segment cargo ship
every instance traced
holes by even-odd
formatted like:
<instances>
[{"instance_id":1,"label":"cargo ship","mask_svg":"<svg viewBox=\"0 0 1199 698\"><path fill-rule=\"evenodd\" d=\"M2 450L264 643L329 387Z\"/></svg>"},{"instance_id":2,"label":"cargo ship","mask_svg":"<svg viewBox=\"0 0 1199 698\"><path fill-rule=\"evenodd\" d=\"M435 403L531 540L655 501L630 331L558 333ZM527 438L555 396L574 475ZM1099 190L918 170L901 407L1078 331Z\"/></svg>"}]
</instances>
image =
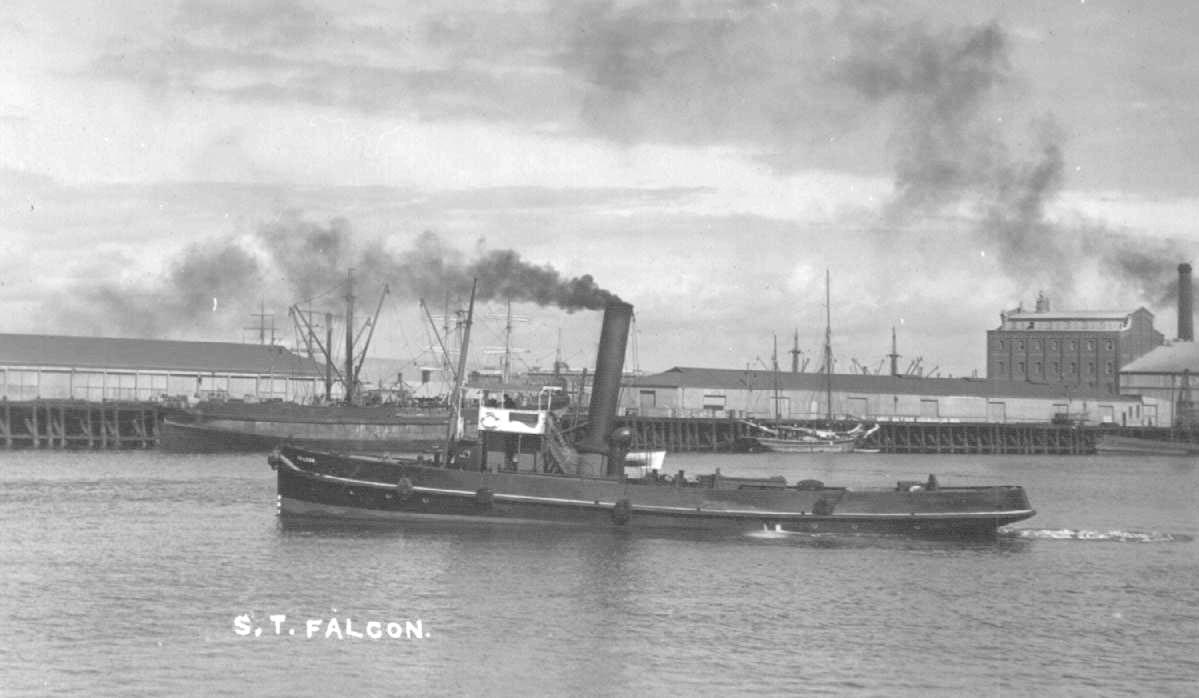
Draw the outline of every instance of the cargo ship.
<instances>
[{"instance_id":1,"label":"cargo ship","mask_svg":"<svg viewBox=\"0 0 1199 698\"><path fill-rule=\"evenodd\" d=\"M875 489L842 488L807 479L791 485L782 477L760 478L727 477L718 472L691 478L680 472L671 478L651 471L641 478L629 478L625 466L630 434L614 427L632 305L614 301L605 309L586 434L576 443L570 443L556 427L556 415L548 398L526 409L479 406L476 440L457 441L432 457L403 458L327 451L285 445L272 452L267 461L276 472L279 513L284 521L315 519L352 522L469 521L499 524L552 523L636 529L876 533L962 537L993 536L1000 527L1035 515L1021 486L943 486L934 478ZM543 456L527 468L509 458L490 465L486 446L488 433L506 438L538 435Z\"/></svg>"},{"instance_id":2,"label":"cargo ship","mask_svg":"<svg viewBox=\"0 0 1199 698\"><path fill-rule=\"evenodd\" d=\"M308 342L315 344L324 357L326 369L326 404L300 404L277 401L250 403L226 401L212 401L165 416L159 428L159 447L164 451L182 453L240 451L268 452L282 443L325 449L415 454L438 448L445 443L449 430L450 411L444 407L421 407L392 404L363 405L359 399L360 375L388 288L384 287L374 314L363 329L370 328L360 348L355 340L353 277L349 271L346 282L345 335L344 368L337 369L332 354L332 315L326 315L327 339L322 343L304 314L296 305L290 309L291 315L306 332ZM335 404L330 394L334 372L343 389L341 400Z\"/></svg>"},{"instance_id":3,"label":"cargo ship","mask_svg":"<svg viewBox=\"0 0 1199 698\"><path fill-rule=\"evenodd\" d=\"M303 405L288 403L214 403L163 418L158 432L160 449L173 453L254 452L267 453L282 443L322 449L416 454L440 447L445 441L449 421L448 410L409 408L388 405L368 406L336 405Z\"/></svg>"}]
</instances>

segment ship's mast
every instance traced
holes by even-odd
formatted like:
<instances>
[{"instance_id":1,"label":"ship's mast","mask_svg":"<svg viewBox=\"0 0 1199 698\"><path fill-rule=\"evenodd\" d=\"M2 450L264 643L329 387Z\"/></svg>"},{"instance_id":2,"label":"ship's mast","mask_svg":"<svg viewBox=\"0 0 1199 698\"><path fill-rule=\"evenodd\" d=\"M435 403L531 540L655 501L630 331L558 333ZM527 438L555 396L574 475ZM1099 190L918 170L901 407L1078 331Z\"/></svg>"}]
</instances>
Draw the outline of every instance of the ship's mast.
<instances>
[{"instance_id":1,"label":"ship's mast","mask_svg":"<svg viewBox=\"0 0 1199 698\"><path fill-rule=\"evenodd\" d=\"M791 367L791 373L799 373L799 357L802 352L799 348L799 340L798 329L796 329L794 334L793 347L789 352L792 358Z\"/></svg>"},{"instance_id":2,"label":"ship's mast","mask_svg":"<svg viewBox=\"0 0 1199 698\"><path fill-rule=\"evenodd\" d=\"M345 372L344 377L345 392L344 399L346 404L352 404L355 390L354 361L354 333L353 328L354 320L353 316L354 310L353 279L351 268L347 272L346 314L345 331Z\"/></svg>"},{"instance_id":3,"label":"ship's mast","mask_svg":"<svg viewBox=\"0 0 1199 698\"><path fill-rule=\"evenodd\" d=\"M459 434L458 425L461 418L461 405L462 393L465 380L466 361L469 345L470 332L473 321L473 314L477 285L477 278L473 283L459 350L458 365L454 386L450 398L451 413L447 431L444 455L444 463L448 468L456 439Z\"/></svg>"},{"instance_id":4,"label":"ship's mast","mask_svg":"<svg viewBox=\"0 0 1199 698\"><path fill-rule=\"evenodd\" d=\"M777 333L773 337L773 343L772 364L774 383L773 408L774 418L776 422L780 419L780 411L779 407L780 399L780 384L778 357L778 342Z\"/></svg>"},{"instance_id":5,"label":"ship's mast","mask_svg":"<svg viewBox=\"0 0 1199 698\"><path fill-rule=\"evenodd\" d=\"M831 334L831 309L830 276L829 270L826 269L826 335L825 348L826 388L826 417L828 421L832 422L832 374L833 370L832 365Z\"/></svg>"},{"instance_id":6,"label":"ship's mast","mask_svg":"<svg viewBox=\"0 0 1199 698\"><path fill-rule=\"evenodd\" d=\"M331 402L333 376L333 361L331 356L333 337L332 313L326 312L325 318L326 326L326 338L325 363L326 367L325 384L325 398L327 404Z\"/></svg>"},{"instance_id":7,"label":"ship's mast","mask_svg":"<svg viewBox=\"0 0 1199 698\"><path fill-rule=\"evenodd\" d=\"M512 315L511 298L510 295L507 299L505 334L505 345L502 372L502 381L504 385L508 385L510 377L511 339L512 329Z\"/></svg>"},{"instance_id":8,"label":"ship's mast","mask_svg":"<svg viewBox=\"0 0 1199 698\"><path fill-rule=\"evenodd\" d=\"M892 348L891 353L887 355L890 359L891 376L899 376L898 367L898 359L900 356L897 352L896 328L893 325L892 330Z\"/></svg>"}]
</instances>

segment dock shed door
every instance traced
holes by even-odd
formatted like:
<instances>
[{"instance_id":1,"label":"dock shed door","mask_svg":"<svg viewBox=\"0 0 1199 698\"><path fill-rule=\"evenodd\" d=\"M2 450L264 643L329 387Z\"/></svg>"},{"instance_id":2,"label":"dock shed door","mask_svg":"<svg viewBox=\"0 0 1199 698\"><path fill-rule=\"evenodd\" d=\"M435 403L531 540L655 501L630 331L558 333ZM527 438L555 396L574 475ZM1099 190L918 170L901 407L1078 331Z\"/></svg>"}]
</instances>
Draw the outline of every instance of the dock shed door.
<instances>
[{"instance_id":1,"label":"dock shed door","mask_svg":"<svg viewBox=\"0 0 1199 698\"><path fill-rule=\"evenodd\" d=\"M791 402L789 397L779 397L777 398L773 398L773 406L774 410L773 414L776 414L782 418L789 418L791 413Z\"/></svg>"},{"instance_id":2,"label":"dock shed door","mask_svg":"<svg viewBox=\"0 0 1199 698\"><path fill-rule=\"evenodd\" d=\"M863 397L848 397L848 404L850 414L856 417L863 418L869 416L868 403L867 398Z\"/></svg>"},{"instance_id":3,"label":"dock shed door","mask_svg":"<svg viewBox=\"0 0 1199 698\"><path fill-rule=\"evenodd\" d=\"M920 417L923 419L939 419L939 411L938 400L934 399L921 399L920 404Z\"/></svg>"},{"instance_id":4,"label":"dock shed door","mask_svg":"<svg viewBox=\"0 0 1199 698\"><path fill-rule=\"evenodd\" d=\"M993 402L987 403L987 416L988 422L995 423L1006 423L1006 404L1003 402Z\"/></svg>"}]
</instances>

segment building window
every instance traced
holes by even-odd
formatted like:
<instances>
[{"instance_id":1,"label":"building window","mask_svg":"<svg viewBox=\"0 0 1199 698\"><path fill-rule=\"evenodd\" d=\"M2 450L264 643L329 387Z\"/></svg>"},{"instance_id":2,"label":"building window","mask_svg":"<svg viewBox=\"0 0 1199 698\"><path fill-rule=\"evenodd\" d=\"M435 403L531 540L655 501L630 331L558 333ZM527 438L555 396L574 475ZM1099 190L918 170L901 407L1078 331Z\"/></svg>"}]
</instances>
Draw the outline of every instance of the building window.
<instances>
[{"instance_id":1,"label":"building window","mask_svg":"<svg viewBox=\"0 0 1199 698\"><path fill-rule=\"evenodd\" d=\"M1017 340L1016 345L1016 351L1021 352L1025 351L1024 350L1024 341L1022 340Z\"/></svg>"},{"instance_id":2,"label":"building window","mask_svg":"<svg viewBox=\"0 0 1199 698\"><path fill-rule=\"evenodd\" d=\"M1094 351L1095 347L1095 339L1086 339L1086 351Z\"/></svg>"},{"instance_id":3,"label":"building window","mask_svg":"<svg viewBox=\"0 0 1199 698\"><path fill-rule=\"evenodd\" d=\"M999 361L998 364L998 371L1001 375L1002 374L1004 373L1006 369L1004 361Z\"/></svg>"},{"instance_id":4,"label":"building window","mask_svg":"<svg viewBox=\"0 0 1199 698\"><path fill-rule=\"evenodd\" d=\"M1089 376L1096 376L1096 368L1094 362L1087 362L1087 372Z\"/></svg>"},{"instance_id":5,"label":"building window","mask_svg":"<svg viewBox=\"0 0 1199 698\"><path fill-rule=\"evenodd\" d=\"M1034 363L1034 374L1039 376L1042 371L1042 365L1039 361Z\"/></svg>"},{"instance_id":6,"label":"building window","mask_svg":"<svg viewBox=\"0 0 1199 698\"><path fill-rule=\"evenodd\" d=\"M1034 352L1039 352L1041 348L1039 340L1032 340L1031 345L1031 350Z\"/></svg>"},{"instance_id":7,"label":"building window","mask_svg":"<svg viewBox=\"0 0 1199 698\"><path fill-rule=\"evenodd\" d=\"M1052 371L1055 376L1060 375L1061 370L1060 367L1060 362L1054 361L1052 364Z\"/></svg>"},{"instance_id":8,"label":"building window","mask_svg":"<svg viewBox=\"0 0 1199 698\"><path fill-rule=\"evenodd\" d=\"M1107 361L1105 365L1105 373L1110 376L1113 372L1114 367L1112 361Z\"/></svg>"},{"instance_id":9,"label":"building window","mask_svg":"<svg viewBox=\"0 0 1199 698\"><path fill-rule=\"evenodd\" d=\"M1057 351L1058 346L1057 345L1057 341L1055 340L1050 340L1048 343L1048 347L1050 351Z\"/></svg>"},{"instance_id":10,"label":"building window","mask_svg":"<svg viewBox=\"0 0 1199 698\"><path fill-rule=\"evenodd\" d=\"M1105 351L1112 352L1114 347L1114 344L1112 339L1105 339L1104 345Z\"/></svg>"},{"instance_id":11,"label":"building window","mask_svg":"<svg viewBox=\"0 0 1199 698\"><path fill-rule=\"evenodd\" d=\"M1070 362L1069 367L1069 375L1074 375L1077 373L1078 367L1076 362Z\"/></svg>"},{"instance_id":12,"label":"building window","mask_svg":"<svg viewBox=\"0 0 1199 698\"><path fill-rule=\"evenodd\" d=\"M1072 352L1076 351L1077 349L1077 342L1074 340L1070 340L1068 344L1068 350Z\"/></svg>"},{"instance_id":13,"label":"building window","mask_svg":"<svg viewBox=\"0 0 1199 698\"><path fill-rule=\"evenodd\" d=\"M1025 363L1022 361L1017 363L1017 373L1021 375L1025 373Z\"/></svg>"},{"instance_id":14,"label":"building window","mask_svg":"<svg viewBox=\"0 0 1199 698\"><path fill-rule=\"evenodd\" d=\"M998 349L1002 352L1005 348L1005 341L1003 340L999 340L998 343Z\"/></svg>"}]
</instances>

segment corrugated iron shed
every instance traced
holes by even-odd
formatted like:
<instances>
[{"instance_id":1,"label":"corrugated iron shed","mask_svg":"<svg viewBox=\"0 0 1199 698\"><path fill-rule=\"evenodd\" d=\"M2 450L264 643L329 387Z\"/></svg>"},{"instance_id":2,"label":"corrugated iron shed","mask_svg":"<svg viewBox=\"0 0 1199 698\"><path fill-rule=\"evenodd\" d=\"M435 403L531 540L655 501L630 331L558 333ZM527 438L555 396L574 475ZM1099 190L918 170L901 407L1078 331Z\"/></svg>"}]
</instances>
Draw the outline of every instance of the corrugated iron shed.
<instances>
[{"instance_id":1,"label":"corrugated iron shed","mask_svg":"<svg viewBox=\"0 0 1199 698\"><path fill-rule=\"evenodd\" d=\"M833 391L879 394L912 394L947 396L1013 397L1059 399L1065 394L1064 386L987 379L899 377L886 375L850 374L832 374ZM631 387L660 388L701 388L766 391L773 390L776 384L780 390L824 391L827 377L821 373L796 373L749 370L675 367L661 373L640 377L625 384ZM1116 396L1099 390L1072 386L1069 390L1071 399L1111 399Z\"/></svg>"},{"instance_id":2,"label":"corrugated iron shed","mask_svg":"<svg viewBox=\"0 0 1199 698\"><path fill-rule=\"evenodd\" d=\"M20 334L0 334L0 365L130 370L165 370L283 375L314 378L323 377L323 367L315 361L295 354L282 347L234 343Z\"/></svg>"}]
</instances>

